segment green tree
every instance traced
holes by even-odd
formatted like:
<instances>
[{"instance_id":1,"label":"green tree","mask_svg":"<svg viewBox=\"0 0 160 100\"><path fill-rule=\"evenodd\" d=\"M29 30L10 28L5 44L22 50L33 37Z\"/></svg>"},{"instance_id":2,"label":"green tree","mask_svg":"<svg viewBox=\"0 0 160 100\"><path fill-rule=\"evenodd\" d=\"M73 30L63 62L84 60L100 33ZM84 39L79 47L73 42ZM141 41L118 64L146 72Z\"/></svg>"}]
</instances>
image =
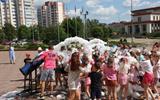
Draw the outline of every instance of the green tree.
<instances>
[{"instance_id":1,"label":"green tree","mask_svg":"<svg viewBox=\"0 0 160 100\"><path fill-rule=\"evenodd\" d=\"M3 30L1 28L0 30L0 40L1 42L4 38Z\"/></svg>"},{"instance_id":2,"label":"green tree","mask_svg":"<svg viewBox=\"0 0 160 100\"><path fill-rule=\"evenodd\" d=\"M41 40L45 40L46 38L46 32L45 34L46 27L43 27L39 25L38 24L37 29L39 33L39 39Z\"/></svg>"},{"instance_id":3,"label":"green tree","mask_svg":"<svg viewBox=\"0 0 160 100\"><path fill-rule=\"evenodd\" d=\"M0 33L3 33L3 31L4 30L0 29Z\"/></svg>"},{"instance_id":4,"label":"green tree","mask_svg":"<svg viewBox=\"0 0 160 100\"><path fill-rule=\"evenodd\" d=\"M102 27L98 26L96 26L92 28L91 32L93 37L96 38L102 38L104 32Z\"/></svg>"},{"instance_id":5,"label":"green tree","mask_svg":"<svg viewBox=\"0 0 160 100\"><path fill-rule=\"evenodd\" d=\"M66 33L64 28L60 25L59 28L60 40L61 41L65 40L68 36L68 34Z\"/></svg>"},{"instance_id":6,"label":"green tree","mask_svg":"<svg viewBox=\"0 0 160 100\"><path fill-rule=\"evenodd\" d=\"M81 37L82 35L83 37L83 23L80 17L76 17L78 18L69 18L64 20L61 25L64 30L65 33L69 33L67 34L66 35L74 37L75 35L76 37L76 35Z\"/></svg>"},{"instance_id":7,"label":"green tree","mask_svg":"<svg viewBox=\"0 0 160 100\"><path fill-rule=\"evenodd\" d=\"M3 26L3 31L5 35L5 37L7 40L11 40L15 38L16 38L16 31L14 26L13 26L9 23L5 23L4 28Z\"/></svg>"},{"instance_id":8,"label":"green tree","mask_svg":"<svg viewBox=\"0 0 160 100\"><path fill-rule=\"evenodd\" d=\"M31 32L28 27L27 27L24 25L20 26L18 29L18 33L17 31L18 34L17 35L19 40L24 39L30 39Z\"/></svg>"},{"instance_id":9,"label":"green tree","mask_svg":"<svg viewBox=\"0 0 160 100\"><path fill-rule=\"evenodd\" d=\"M52 26L45 28L44 32L43 36L44 34L44 39L43 39L45 43L49 43L50 41L54 42L54 43L58 41L58 34L57 36L58 31L58 27L56 26Z\"/></svg>"}]
</instances>

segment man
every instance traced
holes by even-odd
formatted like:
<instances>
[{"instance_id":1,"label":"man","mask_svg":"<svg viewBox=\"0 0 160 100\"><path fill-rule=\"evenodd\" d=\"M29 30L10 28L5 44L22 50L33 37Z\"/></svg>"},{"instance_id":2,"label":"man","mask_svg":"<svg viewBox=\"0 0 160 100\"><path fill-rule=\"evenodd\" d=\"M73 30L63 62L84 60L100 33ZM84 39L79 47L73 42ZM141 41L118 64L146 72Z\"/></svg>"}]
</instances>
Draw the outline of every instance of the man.
<instances>
[{"instance_id":1,"label":"man","mask_svg":"<svg viewBox=\"0 0 160 100\"><path fill-rule=\"evenodd\" d=\"M41 92L40 99L44 99L45 82L49 80L51 82L50 87L50 94L53 90L53 86L54 88L53 83L55 79L55 73L54 69L56 68L57 60L58 62L58 57L54 50L53 51L53 47L51 46L49 46L48 50L49 48L49 50L43 53L40 57L40 58L37 59L39 60L43 59L44 60L44 64L40 79L41 87Z\"/></svg>"}]
</instances>

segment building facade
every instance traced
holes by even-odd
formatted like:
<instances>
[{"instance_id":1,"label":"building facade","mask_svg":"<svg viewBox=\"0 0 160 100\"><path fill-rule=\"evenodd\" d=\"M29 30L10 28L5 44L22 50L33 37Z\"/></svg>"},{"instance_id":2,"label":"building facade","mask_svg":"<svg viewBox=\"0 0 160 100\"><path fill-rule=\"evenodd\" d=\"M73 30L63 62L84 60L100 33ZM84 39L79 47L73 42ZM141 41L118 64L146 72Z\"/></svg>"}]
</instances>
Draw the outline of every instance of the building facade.
<instances>
[{"instance_id":1,"label":"building facade","mask_svg":"<svg viewBox=\"0 0 160 100\"><path fill-rule=\"evenodd\" d=\"M0 27L3 27L5 23L10 23L15 27L17 28L18 27L22 25L26 25L28 27L35 25L36 23L35 11L34 4L34 0L5 0L5 2L0 2Z\"/></svg>"},{"instance_id":2,"label":"building facade","mask_svg":"<svg viewBox=\"0 0 160 100\"><path fill-rule=\"evenodd\" d=\"M0 2L0 26L3 27L5 23L11 23L15 28L17 26L16 17L16 5L15 7L16 3L15 5L15 0L7 0L4 2Z\"/></svg>"},{"instance_id":3,"label":"building facade","mask_svg":"<svg viewBox=\"0 0 160 100\"><path fill-rule=\"evenodd\" d=\"M159 32L160 30L160 7L152 7L154 8L150 8L137 10L132 11L132 21L130 22L125 23L125 32L128 34L134 33L132 34L148 33Z\"/></svg>"},{"instance_id":4,"label":"building facade","mask_svg":"<svg viewBox=\"0 0 160 100\"><path fill-rule=\"evenodd\" d=\"M64 13L64 3L62 2L55 2L47 1L49 2L45 2L45 4L38 8L37 13L38 17L37 15L38 19L38 23L40 26L47 27L55 25L60 24L63 22L65 16Z\"/></svg>"},{"instance_id":5,"label":"building facade","mask_svg":"<svg viewBox=\"0 0 160 100\"><path fill-rule=\"evenodd\" d=\"M110 24L108 24L109 27L116 30L118 32L122 32L120 33L124 32L125 23L127 22L122 21L120 22L114 22Z\"/></svg>"}]
</instances>

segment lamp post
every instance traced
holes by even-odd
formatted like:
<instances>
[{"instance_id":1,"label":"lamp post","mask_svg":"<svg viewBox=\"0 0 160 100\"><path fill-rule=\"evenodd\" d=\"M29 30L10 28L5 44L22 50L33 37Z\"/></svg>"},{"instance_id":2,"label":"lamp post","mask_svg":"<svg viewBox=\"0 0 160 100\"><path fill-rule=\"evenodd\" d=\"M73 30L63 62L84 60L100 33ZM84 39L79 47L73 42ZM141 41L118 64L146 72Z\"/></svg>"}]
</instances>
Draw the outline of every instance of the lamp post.
<instances>
[{"instance_id":1,"label":"lamp post","mask_svg":"<svg viewBox=\"0 0 160 100\"><path fill-rule=\"evenodd\" d=\"M39 30L37 30L38 37L38 41L40 41L40 37Z\"/></svg>"},{"instance_id":2,"label":"lamp post","mask_svg":"<svg viewBox=\"0 0 160 100\"><path fill-rule=\"evenodd\" d=\"M58 31L58 44L60 41L60 31L59 24L57 24L58 26L57 25Z\"/></svg>"},{"instance_id":3,"label":"lamp post","mask_svg":"<svg viewBox=\"0 0 160 100\"><path fill-rule=\"evenodd\" d=\"M87 20L88 11L84 11L82 8L82 11L80 13L84 18L84 22L83 33L83 37L86 38L87 38L86 27L86 18Z\"/></svg>"},{"instance_id":4,"label":"lamp post","mask_svg":"<svg viewBox=\"0 0 160 100\"><path fill-rule=\"evenodd\" d=\"M77 0L74 0L75 4L75 28L76 36L78 36L77 25Z\"/></svg>"},{"instance_id":5,"label":"lamp post","mask_svg":"<svg viewBox=\"0 0 160 100\"><path fill-rule=\"evenodd\" d=\"M133 21L132 17L133 5L133 0L131 0L131 43L134 43L134 41L133 37L134 39L133 34L134 34L133 31Z\"/></svg>"},{"instance_id":6,"label":"lamp post","mask_svg":"<svg viewBox=\"0 0 160 100\"><path fill-rule=\"evenodd\" d=\"M31 29L32 37L32 41L34 42L35 41L34 37L34 33L35 31L33 25Z\"/></svg>"}]
</instances>

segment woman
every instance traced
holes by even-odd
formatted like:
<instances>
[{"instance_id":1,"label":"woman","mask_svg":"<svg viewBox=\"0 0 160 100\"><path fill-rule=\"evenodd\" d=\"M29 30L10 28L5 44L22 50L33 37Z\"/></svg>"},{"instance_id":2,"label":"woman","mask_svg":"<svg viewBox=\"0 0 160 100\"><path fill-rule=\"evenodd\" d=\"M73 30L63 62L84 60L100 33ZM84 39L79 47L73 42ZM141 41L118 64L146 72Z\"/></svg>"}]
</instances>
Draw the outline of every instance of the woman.
<instances>
[{"instance_id":1,"label":"woman","mask_svg":"<svg viewBox=\"0 0 160 100\"><path fill-rule=\"evenodd\" d=\"M82 71L83 68L79 66L81 66L80 63L80 59L79 54L78 52L74 52L71 56L71 59L69 63L70 66L68 68L67 66L65 70L68 71L68 81L69 93L68 100L80 100L80 75Z\"/></svg>"},{"instance_id":2,"label":"woman","mask_svg":"<svg viewBox=\"0 0 160 100\"><path fill-rule=\"evenodd\" d=\"M15 55L14 47L10 44L9 50L9 54L10 62L11 64L15 64L15 58L16 60Z\"/></svg>"}]
</instances>

